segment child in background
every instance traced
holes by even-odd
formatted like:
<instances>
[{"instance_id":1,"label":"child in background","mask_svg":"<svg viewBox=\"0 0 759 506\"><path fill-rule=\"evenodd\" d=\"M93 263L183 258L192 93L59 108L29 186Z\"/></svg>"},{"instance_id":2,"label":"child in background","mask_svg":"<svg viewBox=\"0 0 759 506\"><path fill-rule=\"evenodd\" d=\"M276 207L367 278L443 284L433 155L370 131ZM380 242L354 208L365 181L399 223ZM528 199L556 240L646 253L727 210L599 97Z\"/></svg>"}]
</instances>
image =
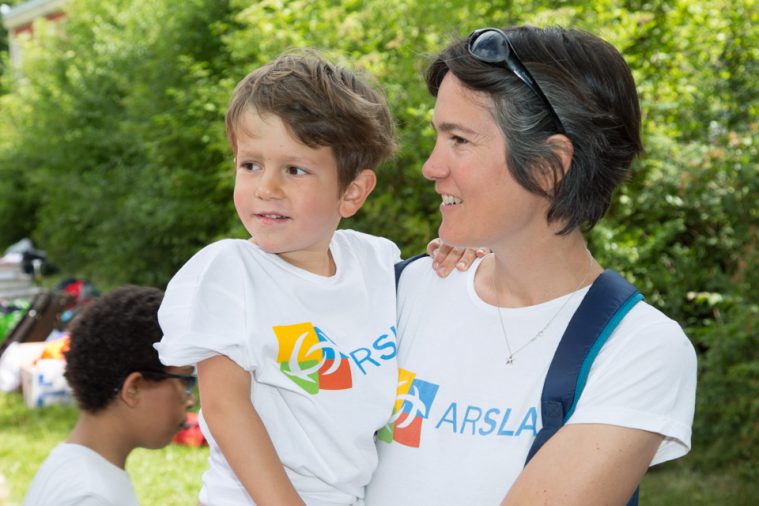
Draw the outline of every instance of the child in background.
<instances>
[{"instance_id":1,"label":"child in background","mask_svg":"<svg viewBox=\"0 0 759 506\"><path fill-rule=\"evenodd\" d=\"M194 405L193 392L196 379L192 367L163 367L153 346L162 336L157 316L163 293L155 288L127 286L112 291L93 300L72 322L70 348L65 355L67 362L65 376L71 387L81 411L76 425L66 441L53 449L34 478L24 501L24 506L51 505L118 505L131 506L139 504L124 465L129 454L136 447L156 449L166 446L185 423L187 409Z\"/></svg>"},{"instance_id":2,"label":"child in background","mask_svg":"<svg viewBox=\"0 0 759 506\"><path fill-rule=\"evenodd\" d=\"M248 75L235 88L226 117L226 126L236 165L234 204L251 240L225 239L207 246L190 259L171 281L158 316L165 336L156 347L164 364L197 363L201 403L200 425L210 445L210 468L204 475L199 501L203 504L306 504L319 506L360 503L377 462L373 434L388 421L396 395L397 371L395 286L393 266L400 258L399 250L391 241L350 230L336 230L341 219L355 215L376 184L375 168L394 153L395 143L390 113L383 97L351 72L327 62L315 52L285 54ZM471 250L464 258L465 264L474 258Z\"/></svg>"}]
</instances>

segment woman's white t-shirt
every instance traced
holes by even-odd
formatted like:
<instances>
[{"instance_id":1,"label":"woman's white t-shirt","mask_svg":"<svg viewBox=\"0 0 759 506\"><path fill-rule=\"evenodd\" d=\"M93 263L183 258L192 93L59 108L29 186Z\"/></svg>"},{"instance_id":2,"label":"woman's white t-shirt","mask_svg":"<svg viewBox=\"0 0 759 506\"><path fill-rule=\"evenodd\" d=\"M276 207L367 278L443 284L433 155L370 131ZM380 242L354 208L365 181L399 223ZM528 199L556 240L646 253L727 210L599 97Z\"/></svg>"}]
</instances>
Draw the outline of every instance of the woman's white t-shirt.
<instances>
[{"instance_id":1,"label":"woman's white t-shirt","mask_svg":"<svg viewBox=\"0 0 759 506\"><path fill-rule=\"evenodd\" d=\"M392 422L379 433L379 467L367 490L367 506L436 504L441 505L499 505L523 468L528 451L542 425L540 398L546 374L561 337L588 288L531 307L500 309L511 350L517 350L510 365L505 362L509 353L496 307L481 300L473 286L479 259L467 273L454 272L443 280L435 276L427 258L410 264L403 272L398 294L399 358L400 377L398 400ZM591 366L587 384L568 423L610 424L660 433L665 436L651 464L680 457L689 451L695 400L696 360L694 349L678 324L651 306L641 301L629 312L609 338ZM551 320L541 337L532 339Z\"/></svg>"}]
</instances>

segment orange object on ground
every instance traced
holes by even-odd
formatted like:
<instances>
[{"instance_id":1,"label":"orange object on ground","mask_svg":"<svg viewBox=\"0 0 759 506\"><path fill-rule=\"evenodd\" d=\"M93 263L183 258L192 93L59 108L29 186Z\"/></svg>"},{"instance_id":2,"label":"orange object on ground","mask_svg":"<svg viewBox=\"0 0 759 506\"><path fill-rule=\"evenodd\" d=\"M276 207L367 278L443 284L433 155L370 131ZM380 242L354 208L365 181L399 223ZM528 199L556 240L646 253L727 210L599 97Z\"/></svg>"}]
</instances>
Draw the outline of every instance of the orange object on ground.
<instances>
[{"instance_id":1,"label":"orange object on ground","mask_svg":"<svg viewBox=\"0 0 759 506\"><path fill-rule=\"evenodd\" d=\"M39 359L64 359L64 353L69 350L70 340L68 333L64 337L48 342L45 346Z\"/></svg>"}]
</instances>

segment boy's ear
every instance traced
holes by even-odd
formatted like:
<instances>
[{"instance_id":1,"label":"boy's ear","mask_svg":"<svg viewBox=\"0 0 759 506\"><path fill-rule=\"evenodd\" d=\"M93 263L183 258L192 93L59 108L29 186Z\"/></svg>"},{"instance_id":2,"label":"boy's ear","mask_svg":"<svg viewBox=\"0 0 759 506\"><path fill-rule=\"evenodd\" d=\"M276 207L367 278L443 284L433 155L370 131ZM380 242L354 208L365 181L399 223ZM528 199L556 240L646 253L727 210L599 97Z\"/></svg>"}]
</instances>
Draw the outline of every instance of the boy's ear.
<instances>
[{"instance_id":1,"label":"boy's ear","mask_svg":"<svg viewBox=\"0 0 759 506\"><path fill-rule=\"evenodd\" d=\"M136 407L139 402L139 394L144 380L140 372L131 372L124 381L118 394L118 398L128 406L132 408Z\"/></svg>"},{"instance_id":2,"label":"boy's ear","mask_svg":"<svg viewBox=\"0 0 759 506\"><path fill-rule=\"evenodd\" d=\"M376 175L373 170L367 169L361 171L358 175L347 187L340 198L339 211L341 218L347 218L354 215L358 211L365 201L376 185Z\"/></svg>"}]
</instances>

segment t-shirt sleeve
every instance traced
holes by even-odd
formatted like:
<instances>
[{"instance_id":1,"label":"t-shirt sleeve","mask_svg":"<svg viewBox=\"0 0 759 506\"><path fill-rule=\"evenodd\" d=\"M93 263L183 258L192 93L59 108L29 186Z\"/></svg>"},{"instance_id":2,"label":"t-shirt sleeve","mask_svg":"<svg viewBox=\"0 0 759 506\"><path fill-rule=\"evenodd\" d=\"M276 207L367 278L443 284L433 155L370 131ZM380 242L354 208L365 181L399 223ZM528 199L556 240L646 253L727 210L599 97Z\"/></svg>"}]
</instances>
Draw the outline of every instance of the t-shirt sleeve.
<instances>
[{"instance_id":1,"label":"t-shirt sleeve","mask_svg":"<svg viewBox=\"0 0 759 506\"><path fill-rule=\"evenodd\" d=\"M678 324L662 316L653 322L634 330L623 328L624 321L602 349L591 368L587 384L568 423L594 423L609 424L644 430L662 434L664 439L652 461L652 465L683 456L689 451L691 444L691 427L694 415L697 366L695 350Z\"/></svg>"},{"instance_id":2,"label":"t-shirt sleeve","mask_svg":"<svg viewBox=\"0 0 759 506\"><path fill-rule=\"evenodd\" d=\"M175 366L194 365L203 360L219 355L225 355L247 371L254 371L257 364L247 338L249 326L245 309L248 305L246 283L246 268L233 243L217 243L202 250L183 266L168 285L158 315L163 334L161 341L155 345L162 363Z\"/></svg>"}]
</instances>

